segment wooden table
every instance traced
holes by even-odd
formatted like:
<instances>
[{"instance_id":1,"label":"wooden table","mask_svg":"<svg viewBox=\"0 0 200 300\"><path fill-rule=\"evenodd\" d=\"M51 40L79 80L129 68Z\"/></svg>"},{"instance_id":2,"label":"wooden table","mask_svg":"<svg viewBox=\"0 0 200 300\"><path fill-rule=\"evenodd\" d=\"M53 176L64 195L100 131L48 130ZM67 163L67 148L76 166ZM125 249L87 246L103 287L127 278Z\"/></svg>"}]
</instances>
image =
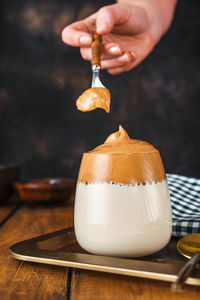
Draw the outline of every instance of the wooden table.
<instances>
[{"instance_id":1,"label":"wooden table","mask_svg":"<svg viewBox=\"0 0 200 300\"><path fill-rule=\"evenodd\" d=\"M172 300L176 299L185 300L200 299L200 287L189 286L185 286L183 293L173 293L170 289L170 283L137 278L84 270L30 263L16 260L11 257L8 251L10 245L17 242L34 237L65 228L73 225L73 198L66 204L51 206L35 206L31 207L24 204L13 204L0 206L0 285L0 300L18 300L24 299L29 300L34 299L77 300L87 300L110 299L129 300L133 299L138 300L153 300L157 299L168 300Z\"/></svg>"}]
</instances>

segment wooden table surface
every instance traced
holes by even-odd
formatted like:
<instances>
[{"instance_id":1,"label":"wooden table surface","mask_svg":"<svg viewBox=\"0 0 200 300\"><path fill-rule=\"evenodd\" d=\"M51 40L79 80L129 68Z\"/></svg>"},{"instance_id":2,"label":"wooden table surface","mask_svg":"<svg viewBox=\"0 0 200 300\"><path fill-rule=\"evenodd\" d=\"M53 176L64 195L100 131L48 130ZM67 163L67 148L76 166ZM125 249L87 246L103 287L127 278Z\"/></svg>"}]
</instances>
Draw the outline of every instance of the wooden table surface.
<instances>
[{"instance_id":1,"label":"wooden table surface","mask_svg":"<svg viewBox=\"0 0 200 300\"><path fill-rule=\"evenodd\" d=\"M170 283L158 281L118 275L108 274L99 272L47 265L25 262L16 260L10 256L8 249L14 243L68 227L73 225L73 198L66 204L51 206L28 206L24 204L20 204L0 205L0 300L5 300L10 299L14 300L23 299L30 300L34 299L79 300L100 300L112 299L127 300L135 299L140 300L153 300L157 299L168 300L185 300L200 299L200 287L189 286L185 286L183 293L175 293L170 290Z\"/></svg>"}]
</instances>

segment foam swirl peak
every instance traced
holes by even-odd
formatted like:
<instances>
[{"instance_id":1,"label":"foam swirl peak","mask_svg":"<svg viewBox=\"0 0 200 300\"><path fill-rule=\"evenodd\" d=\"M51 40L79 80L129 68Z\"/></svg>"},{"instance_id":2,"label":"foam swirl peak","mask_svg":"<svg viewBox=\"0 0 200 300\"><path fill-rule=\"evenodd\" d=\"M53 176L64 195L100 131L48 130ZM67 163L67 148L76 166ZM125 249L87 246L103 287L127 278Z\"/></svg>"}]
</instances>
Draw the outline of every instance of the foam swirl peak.
<instances>
[{"instance_id":1,"label":"foam swirl peak","mask_svg":"<svg viewBox=\"0 0 200 300\"><path fill-rule=\"evenodd\" d=\"M130 143L131 141L131 140L128 135L126 131L125 131L121 125L119 127L119 131L113 133L108 137L104 143L107 144L111 144L126 143Z\"/></svg>"}]
</instances>

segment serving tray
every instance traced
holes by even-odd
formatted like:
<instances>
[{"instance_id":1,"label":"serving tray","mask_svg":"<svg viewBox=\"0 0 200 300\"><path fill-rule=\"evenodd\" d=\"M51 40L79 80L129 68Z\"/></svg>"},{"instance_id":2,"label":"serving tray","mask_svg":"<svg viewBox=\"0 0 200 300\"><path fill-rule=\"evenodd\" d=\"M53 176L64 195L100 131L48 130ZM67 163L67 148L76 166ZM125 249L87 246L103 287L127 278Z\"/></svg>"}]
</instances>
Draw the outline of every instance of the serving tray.
<instances>
[{"instance_id":1,"label":"serving tray","mask_svg":"<svg viewBox=\"0 0 200 300\"><path fill-rule=\"evenodd\" d=\"M10 247L10 252L13 258L21 260L40 263L70 267L119 274L165 281L174 282L180 269L187 260L178 253L176 249L177 238L172 238L166 247L160 251L152 255L135 259L117 258L115 257L101 256L90 254L83 250L78 244L76 240L73 228L69 228L58 231L31 239L15 244ZM200 270L196 269L191 276L186 280L186 284L195 285L200 285Z\"/></svg>"}]
</instances>

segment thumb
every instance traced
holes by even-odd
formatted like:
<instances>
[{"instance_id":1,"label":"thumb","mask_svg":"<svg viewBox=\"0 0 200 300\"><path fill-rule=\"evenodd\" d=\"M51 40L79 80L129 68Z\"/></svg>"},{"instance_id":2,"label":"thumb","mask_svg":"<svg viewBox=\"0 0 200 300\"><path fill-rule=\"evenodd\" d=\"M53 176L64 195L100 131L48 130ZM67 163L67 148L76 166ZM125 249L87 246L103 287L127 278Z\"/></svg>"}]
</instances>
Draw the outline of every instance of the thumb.
<instances>
[{"instance_id":1,"label":"thumb","mask_svg":"<svg viewBox=\"0 0 200 300\"><path fill-rule=\"evenodd\" d=\"M64 29L62 32L62 38L63 42L72 46L78 47L85 46L90 46L92 42L92 37L90 33L88 31L88 26L86 22L82 21L78 21L78 22L73 23L64 28Z\"/></svg>"},{"instance_id":2,"label":"thumb","mask_svg":"<svg viewBox=\"0 0 200 300\"><path fill-rule=\"evenodd\" d=\"M105 6L100 9L97 13L96 22L97 33L101 35L107 34L107 33L111 32L113 28L115 25L119 25L127 21L131 14L131 12L130 5L116 4L113 5Z\"/></svg>"}]
</instances>

